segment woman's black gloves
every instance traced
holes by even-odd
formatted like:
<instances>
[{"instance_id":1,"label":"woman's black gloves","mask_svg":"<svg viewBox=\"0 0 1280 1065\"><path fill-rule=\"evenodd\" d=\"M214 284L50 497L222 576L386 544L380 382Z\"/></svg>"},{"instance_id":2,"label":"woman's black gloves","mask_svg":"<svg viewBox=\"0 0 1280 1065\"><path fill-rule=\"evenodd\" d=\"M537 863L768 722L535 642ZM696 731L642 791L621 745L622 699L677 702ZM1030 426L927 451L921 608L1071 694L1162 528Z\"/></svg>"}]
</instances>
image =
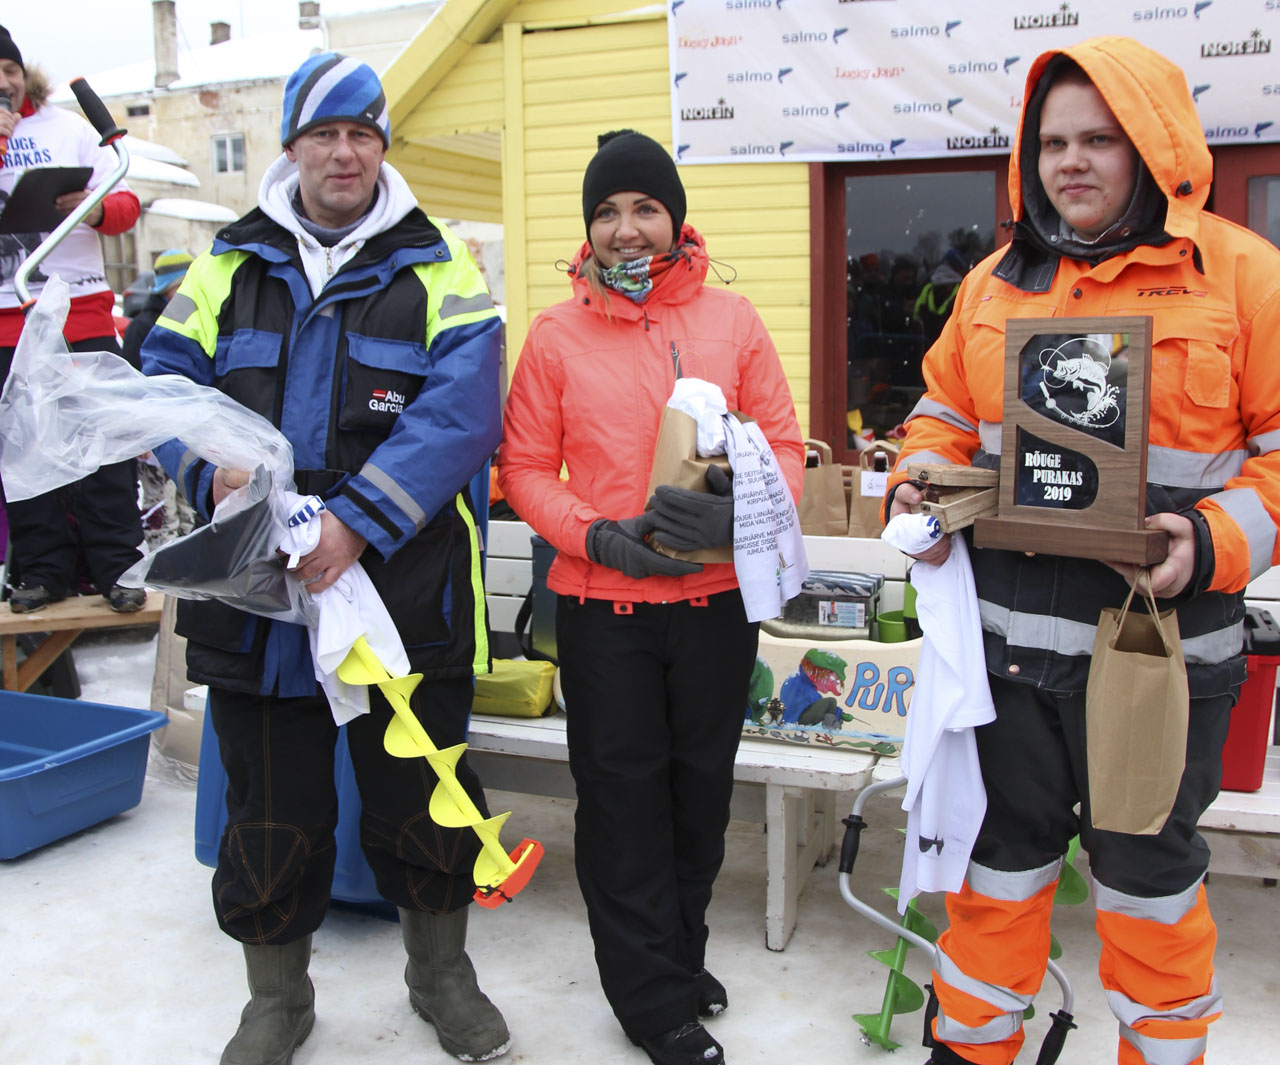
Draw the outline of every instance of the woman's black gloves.
<instances>
[{"instance_id":1,"label":"woman's black gloves","mask_svg":"<svg viewBox=\"0 0 1280 1065\"><path fill-rule=\"evenodd\" d=\"M650 500L648 514L653 518L653 530L658 541L673 550L686 551L719 547L732 544L734 531L734 506L731 476L715 465L708 465L706 475L707 493L667 485L659 485Z\"/></svg>"},{"instance_id":2,"label":"woman's black gloves","mask_svg":"<svg viewBox=\"0 0 1280 1065\"><path fill-rule=\"evenodd\" d=\"M586 544L587 556L591 561L620 571L629 577L638 579L657 575L670 576L682 576L702 571L702 565L663 556L645 543L645 536L654 529L654 515L646 513L633 518L614 520L601 519L594 522L587 533Z\"/></svg>"}]
</instances>

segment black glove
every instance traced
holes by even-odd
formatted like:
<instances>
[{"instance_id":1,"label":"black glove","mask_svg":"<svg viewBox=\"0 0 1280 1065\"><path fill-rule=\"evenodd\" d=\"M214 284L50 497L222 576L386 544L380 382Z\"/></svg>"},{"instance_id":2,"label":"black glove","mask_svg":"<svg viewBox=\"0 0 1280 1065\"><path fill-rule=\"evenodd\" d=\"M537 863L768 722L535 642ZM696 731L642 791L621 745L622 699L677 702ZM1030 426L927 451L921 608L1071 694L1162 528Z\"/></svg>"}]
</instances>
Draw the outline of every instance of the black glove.
<instances>
[{"instance_id":1,"label":"black glove","mask_svg":"<svg viewBox=\"0 0 1280 1065\"><path fill-rule=\"evenodd\" d=\"M644 538L653 528L651 515L643 514L636 517L614 521L603 519L596 521L589 529L586 540L587 555L591 561L618 570L628 576L637 579L658 575L669 576L682 576L702 571L702 565L666 557L647 545Z\"/></svg>"},{"instance_id":2,"label":"black glove","mask_svg":"<svg viewBox=\"0 0 1280 1065\"><path fill-rule=\"evenodd\" d=\"M674 550L689 551L732 544L734 533L732 479L719 466L709 465L706 472L707 493L666 485L659 486L649 501L649 512L653 518L655 538L665 546Z\"/></svg>"}]
</instances>

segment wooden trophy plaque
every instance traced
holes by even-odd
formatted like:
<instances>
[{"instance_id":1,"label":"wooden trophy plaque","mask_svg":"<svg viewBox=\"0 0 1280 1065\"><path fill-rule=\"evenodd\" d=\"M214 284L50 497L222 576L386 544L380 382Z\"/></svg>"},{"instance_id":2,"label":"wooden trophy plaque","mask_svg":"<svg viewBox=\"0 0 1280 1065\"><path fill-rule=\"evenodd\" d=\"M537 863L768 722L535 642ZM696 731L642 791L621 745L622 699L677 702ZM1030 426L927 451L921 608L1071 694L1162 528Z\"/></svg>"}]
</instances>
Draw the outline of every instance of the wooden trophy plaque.
<instances>
[{"instance_id":1,"label":"wooden trophy plaque","mask_svg":"<svg viewBox=\"0 0 1280 1065\"><path fill-rule=\"evenodd\" d=\"M1007 323L998 509L994 515L974 521L975 546L1149 565L1162 561L1167 553L1167 533L1144 530L1152 326L1150 316L1009 319Z\"/></svg>"}]
</instances>

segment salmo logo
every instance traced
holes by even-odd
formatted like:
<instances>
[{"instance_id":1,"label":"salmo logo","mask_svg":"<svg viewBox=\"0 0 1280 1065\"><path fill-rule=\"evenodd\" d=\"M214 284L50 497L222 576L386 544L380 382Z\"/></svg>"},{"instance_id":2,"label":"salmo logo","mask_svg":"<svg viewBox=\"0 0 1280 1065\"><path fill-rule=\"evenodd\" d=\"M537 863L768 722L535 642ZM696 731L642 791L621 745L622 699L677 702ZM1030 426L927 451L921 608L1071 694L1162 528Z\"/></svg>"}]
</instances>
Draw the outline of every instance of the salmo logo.
<instances>
[{"instance_id":1,"label":"salmo logo","mask_svg":"<svg viewBox=\"0 0 1280 1065\"><path fill-rule=\"evenodd\" d=\"M1079 24L1079 14L1070 11L1070 4L1063 2L1057 11L1038 14L1019 15L1014 17L1014 30L1033 30L1053 28L1074 27Z\"/></svg>"},{"instance_id":2,"label":"salmo logo","mask_svg":"<svg viewBox=\"0 0 1280 1065\"><path fill-rule=\"evenodd\" d=\"M1248 138L1250 131L1248 127L1236 127L1217 126L1205 129L1204 133L1206 140L1227 139L1239 139Z\"/></svg>"},{"instance_id":3,"label":"salmo logo","mask_svg":"<svg viewBox=\"0 0 1280 1065\"><path fill-rule=\"evenodd\" d=\"M673 81L674 86L678 89L681 81L687 76L687 72L679 72L675 74Z\"/></svg>"},{"instance_id":4,"label":"salmo logo","mask_svg":"<svg viewBox=\"0 0 1280 1065\"><path fill-rule=\"evenodd\" d=\"M1272 126L1274 123L1270 121L1262 122L1255 125L1254 130L1254 134L1255 138L1260 137L1261 133Z\"/></svg>"},{"instance_id":5,"label":"salmo logo","mask_svg":"<svg viewBox=\"0 0 1280 1065\"><path fill-rule=\"evenodd\" d=\"M953 20L947 22L945 26L945 35L949 38L951 35L952 30L957 28L962 24L960 20Z\"/></svg>"},{"instance_id":6,"label":"salmo logo","mask_svg":"<svg viewBox=\"0 0 1280 1065\"><path fill-rule=\"evenodd\" d=\"M775 74L771 71L746 70L726 72L726 81L733 84L744 83L769 82L775 81ZM776 77L780 78L786 73L790 72L791 68L783 68Z\"/></svg>"},{"instance_id":7,"label":"salmo logo","mask_svg":"<svg viewBox=\"0 0 1280 1065\"><path fill-rule=\"evenodd\" d=\"M725 11L737 11L753 9L769 9L776 8L781 11L783 0L763 0L725 0Z\"/></svg>"},{"instance_id":8,"label":"salmo logo","mask_svg":"<svg viewBox=\"0 0 1280 1065\"><path fill-rule=\"evenodd\" d=\"M770 156L785 157L785 151L793 145L794 141L782 141L776 147L772 144L766 144L752 143L730 146L730 154L734 156L748 156L765 157Z\"/></svg>"},{"instance_id":9,"label":"salmo logo","mask_svg":"<svg viewBox=\"0 0 1280 1065\"><path fill-rule=\"evenodd\" d=\"M781 112L783 117L790 118L801 118L822 117L831 114L831 108L821 105L802 105L798 106L784 106Z\"/></svg>"},{"instance_id":10,"label":"salmo logo","mask_svg":"<svg viewBox=\"0 0 1280 1065\"><path fill-rule=\"evenodd\" d=\"M369 410L399 413L403 412L406 399L405 395L391 389L373 389L368 404Z\"/></svg>"},{"instance_id":11,"label":"salmo logo","mask_svg":"<svg viewBox=\"0 0 1280 1065\"><path fill-rule=\"evenodd\" d=\"M881 154L887 150L884 142L854 142L852 143L840 143L836 145L836 150L841 153L866 154Z\"/></svg>"},{"instance_id":12,"label":"salmo logo","mask_svg":"<svg viewBox=\"0 0 1280 1065\"><path fill-rule=\"evenodd\" d=\"M916 26L895 27L889 29L889 34L892 39L928 37L936 37L942 34L942 29L936 25L920 25Z\"/></svg>"},{"instance_id":13,"label":"salmo logo","mask_svg":"<svg viewBox=\"0 0 1280 1065\"><path fill-rule=\"evenodd\" d=\"M898 114L942 113L944 106L941 102L913 101L893 105L893 113Z\"/></svg>"},{"instance_id":14,"label":"salmo logo","mask_svg":"<svg viewBox=\"0 0 1280 1065\"><path fill-rule=\"evenodd\" d=\"M947 138L946 145L949 151L967 150L1006 149L1010 147L1010 139L1009 135L1001 133L998 127L992 127L989 133L985 135L972 134Z\"/></svg>"},{"instance_id":15,"label":"salmo logo","mask_svg":"<svg viewBox=\"0 0 1280 1065\"><path fill-rule=\"evenodd\" d=\"M1243 40L1208 43L1201 44L1200 52L1201 58L1230 57L1249 55L1262 55L1271 53L1271 40L1262 36L1261 30L1255 28L1247 39Z\"/></svg>"},{"instance_id":16,"label":"salmo logo","mask_svg":"<svg viewBox=\"0 0 1280 1065\"><path fill-rule=\"evenodd\" d=\"M1001 69L998 61L970 61L956 64L949 64L947 68L948 73L955 75L996 73Z\"/></svg>"},{"instance_id":17,"label":"salmo logo","mask_svg":"<svg viewBox=\"0 0 1280 1065\"><path fill-rule=\"evenodd\" d=\"M835 117L839 117L842 111L849 107L849 101L838 102L833 105L833 113Z\"/></svg>"},{"instance_id":18,"label":"salmo logo","mask_svg":"<svg viewBox=\"0 0 1280 1065\"><path fill-rule=\"evenodd\" d=\"M955 107L964 101L962 97L957 97L955 98L950 98L947 103L947 110L948 114L953 113Z\"/></svg>"},{"instance_id":19,"label":"salmo logo","mask_svg":"<svg viewBox=\"0 0 1280 1065\"><path fill-rule=\"evenodd\" d=\"M830 41L835 44L847 31L847 27L834 28L830 33L826 31L801 31L781 34L781 43L789 45L821 43Z\"/></svg>"},{"instance_id":20,"label":"salmo logo","mask_svg":"<svg viewBox=\"0 0 1280 1065\"><path fill-rule=\"evenodd\" d=\"M1145 22L1184 19L1192 14L1198 20L1201 11L1211 5L1212 0L1202 0L1191 8L1185 5L1138 9L1132 12L1132 22Z\"/></svg>"},{"instance_id":21,"label":"salmo logo","mask_svg":"<svg viewBox=\"0 0 1280 1065\"><path fill-rule=\"evenodd\" d=\"M1193 102L1198 102L1199 96L1204 92L1211 88L1211 84L1196 85L1192 90Z\"/></svg>"},{"instance_id":22,"label":"salmo logo","mask_svg":"<svg viewBox=\"0 0 1280 1065\"><path fill-rule=\"evenodd\" d=\"M730 119L734 118L734 107L727 104L724 98L720 98L715 106L680 108L680 119L684 121L697 121Z\"/></svg>"}]
</instances>

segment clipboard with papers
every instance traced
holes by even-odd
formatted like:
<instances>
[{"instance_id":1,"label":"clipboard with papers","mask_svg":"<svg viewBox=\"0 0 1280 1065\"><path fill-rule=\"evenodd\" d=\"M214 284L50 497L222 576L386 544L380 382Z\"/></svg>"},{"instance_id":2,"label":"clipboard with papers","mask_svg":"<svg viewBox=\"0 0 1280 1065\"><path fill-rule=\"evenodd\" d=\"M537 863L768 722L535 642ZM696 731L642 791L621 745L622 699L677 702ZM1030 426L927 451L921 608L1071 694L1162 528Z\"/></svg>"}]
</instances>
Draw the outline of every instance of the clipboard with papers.
<instances>
[{"instance_id":1,"label":"clipboard with papers","mask_svg":"<svg viewBox=\"0 0 1280 1065\"><path fill-rule=\"evenodd\" d=\"M55 204L57 198L67 193L84 190L92 174L91 167L44 167L26 170L20 174L0 214L0 233L41 233L53 231L66 216L67 212L59 211Z\"/></svg>"}]
</instances>

